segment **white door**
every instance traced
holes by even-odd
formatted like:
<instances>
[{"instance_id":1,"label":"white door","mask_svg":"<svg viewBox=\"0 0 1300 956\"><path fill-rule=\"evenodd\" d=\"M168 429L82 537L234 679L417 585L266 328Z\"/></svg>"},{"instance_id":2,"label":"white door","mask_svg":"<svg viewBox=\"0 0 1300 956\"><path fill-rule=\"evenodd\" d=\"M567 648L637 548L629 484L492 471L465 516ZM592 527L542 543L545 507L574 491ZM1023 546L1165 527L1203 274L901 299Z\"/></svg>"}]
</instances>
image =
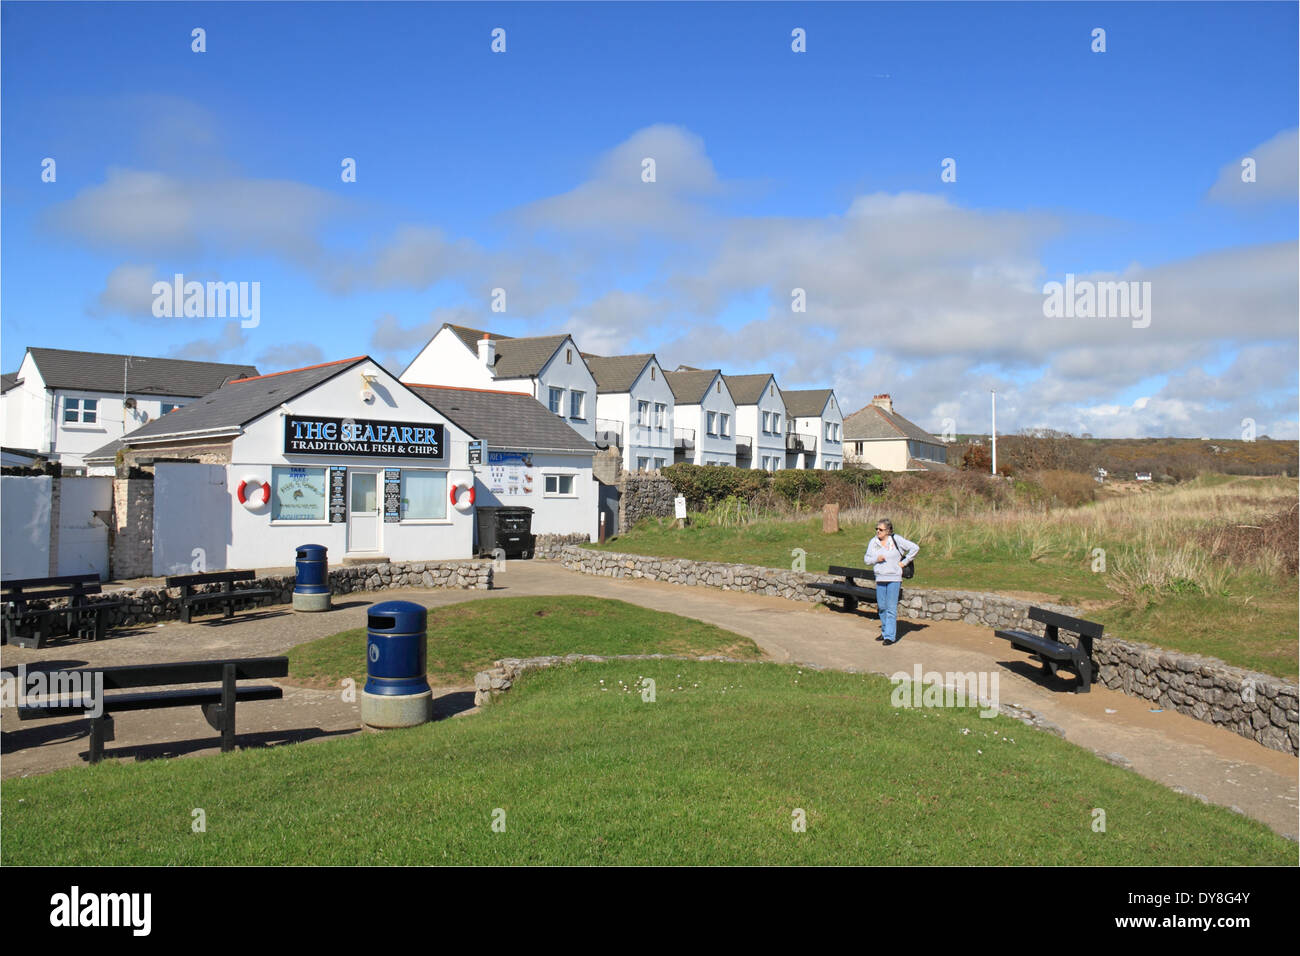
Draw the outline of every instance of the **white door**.
<instances>
[{"instance_id":1,"label":"white door","mask_svg":"<svg viewBox=\"0 0 1300 956\"><path fill-rule=\"evenodd\" d=\"M380 522L379 472L349 468L348 553L377 552L380 548L379 532Z\"/></svg>"}]
</instances>

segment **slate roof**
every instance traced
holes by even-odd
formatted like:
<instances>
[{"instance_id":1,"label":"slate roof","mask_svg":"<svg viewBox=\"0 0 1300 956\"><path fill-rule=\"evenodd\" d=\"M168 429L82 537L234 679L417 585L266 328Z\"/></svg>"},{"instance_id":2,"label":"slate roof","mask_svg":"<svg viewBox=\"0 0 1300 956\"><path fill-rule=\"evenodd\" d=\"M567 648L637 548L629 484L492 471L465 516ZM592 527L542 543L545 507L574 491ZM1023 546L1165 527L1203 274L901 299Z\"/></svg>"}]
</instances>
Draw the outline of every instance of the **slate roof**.
<instances>
[{"instance_id":1,"label":"slate roof","mask_svg":"<svg viewBox=\"0 0 1300 956\"><path fill-rule=\"evenodd\" d=\"M486 334L496 345L495 375L499 378L519 378L536 377L568 337L564 334L532 337L510 337L448 323L443 327L449 327L476 357L478 353L478 343Z\"/></svg>"},{"instance_id":2,"label":"slate roof","mask_svg":"<svg viewBox=\"0 0 1300 956\"><path fill-rule=\"evenodd\" d=\"M758 403L769 381L773 377L769 372L760 374L728 375L723 376L737 406L746 405L754 405Z\"/></svg>"},{"instance_id":3,"label":"slate roof","mask_svg":"<svg viewBox=\"0 0 1300 956\"><path fill-rule=\"evenodd\" d=\"M909 457L908 464L908 470L919 470L933 472L953 472L958 470L953 466L946 463L929 460L919 459Z\"/></svg>"},{"instance_id":4,"label":"slate roof","mask_svg":"<svg viewBox=\"0 0 1300 956\"><path fill-rule=\"evenodd\" d=\"M843 424L843 437L845 441L895 439L903 438L937 444L942 444L941 440L900 415L889 412L877 405L869 405L845 417Z\"/></svg>"},{"instance_id":5,"label":"slate roof","mask_svg":"<svg viewBox=\"0 0 1300 956\"><path fill-rule=\"evenodd\" d=\"M18 384L18 372L13 373L5 373L0 376L0 394L9 390Z\"/></svg>"},{"instance_id":6,"label":"slate roof","mask_svg":"<svg viewBox=\"0 0 1300 956\"><path fill-rule=\"evenodd\" d=\"M236 381L160 417L125 435L117 447L136 445L141 439L152 439L188 433L229 429L234 430L368 358L360 356L315 366ZM84 458L101 458L117 450L109 443Z\"/></svg>"},{"instance_id":7,"label":"slate roof","mask_svg":"<svg viewBox=\"0 0 1300 956\"><path fill-rule=\"evenodd\" d=\"M719 370L697 370L665 372L664 376L673 393L675 402L682 404L700 404Z\"/></svg>"},{"instance_id":8,"label":"slate roof","mask_svg":"<svg viewBox=\"0 0 1300 956\"><path fill-rule=\"evenodd\" d=\"M597 383L599 393L618 393L629 392L649 362L655 358L652 353L604 357L583 353L583 357L586 361Z\"/></svg>"},{"instance_id":9,"label":"slate roof","mask_svg":"<svg viewBox=\"0 0 1300 956\"><path fill-rule=\"evenodd\" d=\"M596 448L568 424L527 393L509 392L408 383L408 387L442 415L473 436L486 441L489 451L500 449L548 451L593 454Z\"/></svg>"},{"instance_id":10,"label":"slate roof","mask_svg":"<svg viewBox=\"0 0 1300 956\"><path fill-rule=\"evenodd\" d=\"M792 390L783 392L788 417L819 417L825 409L833 393L832 389L822 389Z\"/></svg>"},{"instance_id":11,"label":"slate roof","mask_svg":"<svg viewBox=\"0 0 1300 956\"><path fill-rule=\"evenodd\" d=\"M230 380L259 375L255 366L43 348L28 348L39 370L47 388L84 390L122 394L125 362L131 360L125 376L126 390L129 394L144 395L148 394L196 398L214 391Z\"/></svg>"}]
</instances>

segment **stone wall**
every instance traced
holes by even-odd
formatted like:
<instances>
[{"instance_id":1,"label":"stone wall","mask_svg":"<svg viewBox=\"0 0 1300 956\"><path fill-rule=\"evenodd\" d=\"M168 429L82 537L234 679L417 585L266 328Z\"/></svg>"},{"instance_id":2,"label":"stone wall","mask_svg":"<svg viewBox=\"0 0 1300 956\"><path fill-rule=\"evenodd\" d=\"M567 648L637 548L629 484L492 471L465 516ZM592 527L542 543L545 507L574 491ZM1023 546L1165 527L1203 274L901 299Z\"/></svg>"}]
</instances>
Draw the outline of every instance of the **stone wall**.
<instances>
[{"instance_id":1,"label":"stone wall","mask_svg":"<svg viewBox=\"0 0 1300 956\"><path fill-rule=\"evenodd\" d=\"M333 595L411 587L418 588L490 589L493 581L493 565L491 561L429 561L350 566L330 569L328 577ZM153 587L107 591L94 600L102 602L127 602L115 615L115 624L119 626L150 624L180 618L180 588ZM261 577L239 585L255 589L273 589L276 593L260 600L270 605L291 603L295 577L290 574ZM199 614L222 613L219 605L207 605ZM212 586L204 590L219 591L221 586Z\"/></svg>"},{"instance_id":2,"label":"stone wall","mask_svg":"<svg viewBox=\"0 0 1300 956\"><path fill-rule=\"evenodd\" d=\"M548 559L557 558L564 547L574 545L587 543L591 540L588 535L577 533L569 534L551 534L535 536L534 557Z\"/></svg>"},{"instance_id":3,"label":"stone wall","mask_svg":"<svg viewBox=\"0 0 1300 956\"><path fill-rule=\"evenodd\" d=\"M640 520L647 518L670 517L674 514L674 499L676 494L670 481L657 472L649 473L626 473L621 480L618 527L621 531L629 530Z\"/></svg>"},{"instance_id":4,"label":"stone wall","mask_svg":"<svg viewBox=\"0 0 1300 956\"><path fill-rule=\"evenodd\" d=\"M154 487L152 479L130 479L120 478L113 481L113 511L110 543L111 576L120 579L151 576L153 572L153 511Z\"/></svg>"},{"instance_id":5,"label":"stone wall","mask_svg":"<svg viewBox=\"0 0 1300 956\"><path fill-rule=\"evenodd\" d=\"M1235 667L1218 660L1111 637L1093 642L1099 680L1105 687L1143 698L1245 736L1277 751L1300 754L1300 742L1297 738L1297 687L1296 683ZM832 581L832 576L756 566L653 557L565 546L556 555L564 567L583 573L616 578L642 578L689 586L705 586L815 603L828 601L824 593L807 585ZM900 617L915 620L952 620L983 627L1024 629L1042 635L1044 627L1028 619L1029 608L1036 606L1081 618L1080 610L1050 603L1037 603L993 594L915 587L904 581L899 608ZM1067 644L1075 641L1073 635L1061 635Z\"/></svg>"}]
</instances>

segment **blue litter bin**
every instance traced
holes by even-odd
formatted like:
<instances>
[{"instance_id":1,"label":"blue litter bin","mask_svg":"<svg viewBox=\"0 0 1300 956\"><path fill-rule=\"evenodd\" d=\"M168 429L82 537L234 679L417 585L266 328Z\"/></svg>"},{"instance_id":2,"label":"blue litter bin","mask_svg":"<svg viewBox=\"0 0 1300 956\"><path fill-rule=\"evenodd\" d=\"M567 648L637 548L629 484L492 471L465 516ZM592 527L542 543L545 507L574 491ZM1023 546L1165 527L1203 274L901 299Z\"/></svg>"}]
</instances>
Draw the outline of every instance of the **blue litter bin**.
<instances>
[{"instance_id":1,"label":"blue litter bin","mask_svg":"<svg viewBox=\"0 0 1300 956\"><path fill-rule=\"evenodd\" d=\"M314 544L298 546L296 553L296 580L292 601L293 608L297 611L328 611L331 606L331 593L328 581L327 549L323 546Z\"/></svg>"},{"instance_id":2,"label":"blue litter bin","mask_svg":"<svg viewBox=\"0 0 1300 956\"><path fill-rule=\"evenodd\" d=\"M361 721L369 727L388 728L417 726L432 718L432 691L428 683L426 670L427 650L426 644L427 610L420 605L404 601L391 601L374 605L368 610L367 659L367 679L361 697Z\"/></svg>"}]
</instances>

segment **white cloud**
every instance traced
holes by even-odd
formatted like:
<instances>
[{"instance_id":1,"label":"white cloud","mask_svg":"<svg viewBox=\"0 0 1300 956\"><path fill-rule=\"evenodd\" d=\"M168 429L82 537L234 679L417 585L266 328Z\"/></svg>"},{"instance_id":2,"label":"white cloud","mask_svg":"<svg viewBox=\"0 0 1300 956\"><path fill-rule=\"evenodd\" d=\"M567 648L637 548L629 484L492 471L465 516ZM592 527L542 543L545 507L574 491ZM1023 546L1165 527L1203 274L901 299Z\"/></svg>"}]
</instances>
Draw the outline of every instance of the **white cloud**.
<instances>
[{"instance_id":1,"label":"white cloud","mask_svg":"<svg viewBox=\"0 0 1300 956\"><path fill-rule=\"evenodd\" d=\"M1268 201L1284 201L1295 202L1297 198L1297 171L1300 167L1300 128L1293 128L1279 133L1267 141L1254 147L1225 165L1206 196L1212 201L1231 204L1245 204ZM1255 161L1255 182L1243 182L1243 161L1249 158Z\"/></svg>"}]
</instances>

